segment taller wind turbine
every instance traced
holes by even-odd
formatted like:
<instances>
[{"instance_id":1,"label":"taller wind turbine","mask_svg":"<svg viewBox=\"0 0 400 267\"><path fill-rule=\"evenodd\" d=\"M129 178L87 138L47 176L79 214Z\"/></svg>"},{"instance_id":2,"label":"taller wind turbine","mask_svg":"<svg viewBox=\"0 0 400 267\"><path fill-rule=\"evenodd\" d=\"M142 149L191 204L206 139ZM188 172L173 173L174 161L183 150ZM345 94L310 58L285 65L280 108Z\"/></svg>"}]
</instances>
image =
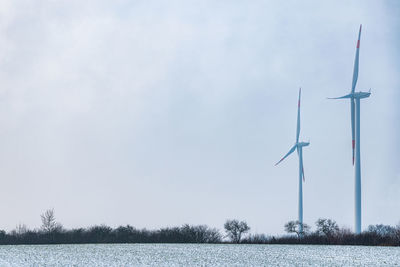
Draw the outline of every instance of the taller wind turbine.
<instances>
[{"instance_id":1,"label":"taller wind turbine","mask_svg":"<svg viewBox=\"0 0 400 267\"><path fill-rule=\"evenodd\" d=\"M360 142L360 99L369 97L372 92L355 92L355 89L358 77L359 64L359 60L360 40L362 25L360 25L359 33L357 42L355 59L351 92L345 96L329 99L350 99L351 109L351 117L352 139L352 156L353 166L355 160L355 233L357 234L361 233L361 175Z\"/></svg>"},{"instance_id":2,"label":"taller wind turbine","mask_svg":"<svg viewBox=\"0 0 400 267\"><path fill-rule=\"evenodd\" d=\"M299 157L299 185L298 206L298 211L299 231L302 235L303 233L303 192L302 187L304 179L303 157L302 151L303 147L308 146L310 142L299 142L300 128L300 105L301 91L301 87L299 90L298 106L297 121L296 141L295 143L286 155L279 161L275 164L275 166L279 164L281 162L292 153L293 153L296 149Z\"/></svg>"}]
</instances>

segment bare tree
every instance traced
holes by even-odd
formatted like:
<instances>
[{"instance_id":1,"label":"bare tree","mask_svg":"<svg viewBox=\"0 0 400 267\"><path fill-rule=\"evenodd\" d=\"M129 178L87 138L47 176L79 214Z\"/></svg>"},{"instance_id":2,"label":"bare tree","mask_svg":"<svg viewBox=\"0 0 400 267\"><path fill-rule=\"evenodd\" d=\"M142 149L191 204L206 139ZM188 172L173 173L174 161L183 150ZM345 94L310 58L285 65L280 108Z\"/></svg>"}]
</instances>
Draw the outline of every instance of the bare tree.
<instances>
[{"instance_id":1,"label":"bare tree","mask_svg":"<svg viewBox=\"0 0 400 267\"><path fill-rule=\"evenodd\" d=\"M48 233L59 232L62 230L62 226L60 223L56 222L54 209L47 209L41 216L42 225L41 228L44 232Z\"/></svg>"},{"instance_id":2,"label":"bare tree","mask_svg":"<svg viewBox=\"0 0 400 267\"><path fill-rule=\"evenodd\" d=\"M21 223L19 223L14 230L11 231L12 236L13 235L20 236L26 233L27 231L28 233L28 229L26 225Z\"/></svg>"},{"instance_id":3,"label":"bare tree","mask_svg":"<svg viewBox=\"0 0 400 267\"><path fill-rule=\"evenodd\" d=\"M378 224L376 225L369 225L367 229L367 232L374 233L382 237L392 237L396 236L397 228L389 225Z\"/></svg>"},{"instance_id":4,"label":"bare tree","mask_svg":"<svg viewBox=\"0 0 400 267\"><path fill-rule=\"evenodd\" d=\"M400 222L396 225L395 230L396 228L395 233L395 238L396 238L398 243L400 244Z\"/></svg>"},{"instance_id":5,"label":"bare tree","mask_svg":"<svg viewBox=\"0 0 400 267\"><path fill-rule=\"evenodd\" d=\"M328 237L331 237L337 234L339 230L339 226L337 225L336 221L329 219L323 219L321 218L317 220L315 224L316 224L317 228L316 232L320 235L324 235Z\"/></svg>"},{"instance_id":6,"label":"bare tree","mask_svg":"<svg viewBox=\"0 0 400 267\"><path fill-rule=\"evenodd\" d=\"M186 224L180 228L181 233L187 238L191 241L193 241L197 243L216 243L221 241L221 236L219 232L219 230L212 228L207 227L209 226L203 225L194 226Z\"/></svg>"},{"instance_id":7,"label":"bare tree","mask_svg":"<svg viewBox=\"0 0 400 267\"><path fill-rule=\"evenodd\" d=\"M301 223L297 220L295 221L290 221L284 225L285 231L288 233L296 233L299 238L304 235L309 233L310 229L310 228L307 224L303 223L303 230L301 233L300 229Z\"/></svg>"},{"instance_id":8,"label":"bare tree","mask_svg":"<svg viewBox=\"0 0 400 267\"><path fill-rule=\"evenodd\" d=\"M224 225L224 227L228 237L235 243L240 243L240 242L242 235L242 234L247 233L250 229L250 228L245 221L231 220L227 220Z\"/></svg>"}]
</instances>

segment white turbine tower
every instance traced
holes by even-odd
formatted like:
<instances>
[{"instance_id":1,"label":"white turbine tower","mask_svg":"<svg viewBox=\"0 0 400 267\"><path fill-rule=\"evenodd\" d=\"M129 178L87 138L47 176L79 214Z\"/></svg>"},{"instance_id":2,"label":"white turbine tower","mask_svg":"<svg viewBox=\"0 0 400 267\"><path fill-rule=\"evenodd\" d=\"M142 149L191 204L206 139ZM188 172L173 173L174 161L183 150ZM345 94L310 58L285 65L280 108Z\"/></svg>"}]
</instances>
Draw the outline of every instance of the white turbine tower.
<instances>
[{"instance_id":1,"label":"white turbine tower","mask_svg":"<svg viewBox=\"0 0 400 267\"><path fill-rule=\"evenodd\" d=\"M278 162L274 165L276 166L292 153L293 153L296 149L299 157L299 180L298 211L299 231L302 235L303 233L303 192L302 187L304 179L304 172L303 163L302 148L309 145L309 142L299 142L300 126L300 105L301 91L301 87L299 90L298 106L297 121L296 142L286 155Z\"/></svg>"},{"instance_id":2,"label":"white turbine tower","mask_svg":"<svg viewBox=\"0 0 400 267\"><path fill-rule=\"evenodd\" d=\"M357 234L361 233L361 170L360 147L360 99L369 97L371 93L369 92L355 92L355 89L358 77L359 61L360 40L362 25L360 25L359 33L358 37L353 75L352 86L350 94L340 97L329 99L350 99L351 107L351 117L352 139L352 154L353 166L355 160L355 233Z\"/></svg>"}]
</instances>

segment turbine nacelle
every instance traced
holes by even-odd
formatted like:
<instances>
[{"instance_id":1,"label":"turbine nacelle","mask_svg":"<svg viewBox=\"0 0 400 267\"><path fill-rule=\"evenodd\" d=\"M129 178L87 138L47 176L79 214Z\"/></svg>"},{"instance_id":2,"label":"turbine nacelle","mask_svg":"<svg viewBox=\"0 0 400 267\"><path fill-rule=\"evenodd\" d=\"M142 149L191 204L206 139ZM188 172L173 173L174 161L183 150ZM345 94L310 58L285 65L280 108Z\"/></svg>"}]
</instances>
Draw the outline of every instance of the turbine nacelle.
<instances>
[{"instance_id":1,"label":"turbine nacelle","mask_svg":"<svg viewBox=\"0 0 400 267\"><path fill-rule=\"evenodd\" d=\"M329 99L360 99L369 97L371 95L371 91L367 92L363 92L359 91L360 92L356 92L345 95L340 97L328 98Z\"/></svg>"},{"instance_id":2,"label":"turbine nacelle","mask_svg":"<svg viewBox=\"0 0 400 267\"><path fill-rule=\"evenodd\" d=\"M296 144L298 148L301 147L309 146L310 142L300 142Z\"/></svg>"},{"instance_id":3,"label":"turbine nacelle","mask_svg":"<svg viewBox=\"0 0 400 267\"><path fill-rule=\"evenodd\" d=\"M359 91L361 92L356 92L351 95L353 95L353 99L354 98L360 99L369 97L371 94L370 90L369 92L363 92Z\"/></svg>"}]
</instances>

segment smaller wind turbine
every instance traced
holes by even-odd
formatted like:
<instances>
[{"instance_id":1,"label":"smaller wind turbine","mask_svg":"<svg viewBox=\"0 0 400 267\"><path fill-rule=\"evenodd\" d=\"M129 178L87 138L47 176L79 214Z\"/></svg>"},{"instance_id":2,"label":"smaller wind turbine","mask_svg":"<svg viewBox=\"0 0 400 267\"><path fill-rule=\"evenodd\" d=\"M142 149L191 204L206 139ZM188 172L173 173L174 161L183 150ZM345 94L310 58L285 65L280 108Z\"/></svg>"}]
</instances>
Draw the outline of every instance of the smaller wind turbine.
<instances>
[{"instance_id":1,"label":"smaller wind turbine","mask_svg":"<svg viewBox=\"0 0 400 267\"><path fill-rule=\"evenodd\" d=\"M304 180L305 182L304 173L303 160L302 151L303 147L307 146L311 143L307 142L299 142L300 128L300 105L301 91L301 87L299 90L298 106L297 121L296 142L286 155L279 161L275 164L275 166L277 165L290 155L292 153L293 153L296 149L299 157L299 187L298 214L298 220L300 224L299 226L299 230L302 235L303 231L303 195L302 184Z\"/></svg>"}]
</instances>

